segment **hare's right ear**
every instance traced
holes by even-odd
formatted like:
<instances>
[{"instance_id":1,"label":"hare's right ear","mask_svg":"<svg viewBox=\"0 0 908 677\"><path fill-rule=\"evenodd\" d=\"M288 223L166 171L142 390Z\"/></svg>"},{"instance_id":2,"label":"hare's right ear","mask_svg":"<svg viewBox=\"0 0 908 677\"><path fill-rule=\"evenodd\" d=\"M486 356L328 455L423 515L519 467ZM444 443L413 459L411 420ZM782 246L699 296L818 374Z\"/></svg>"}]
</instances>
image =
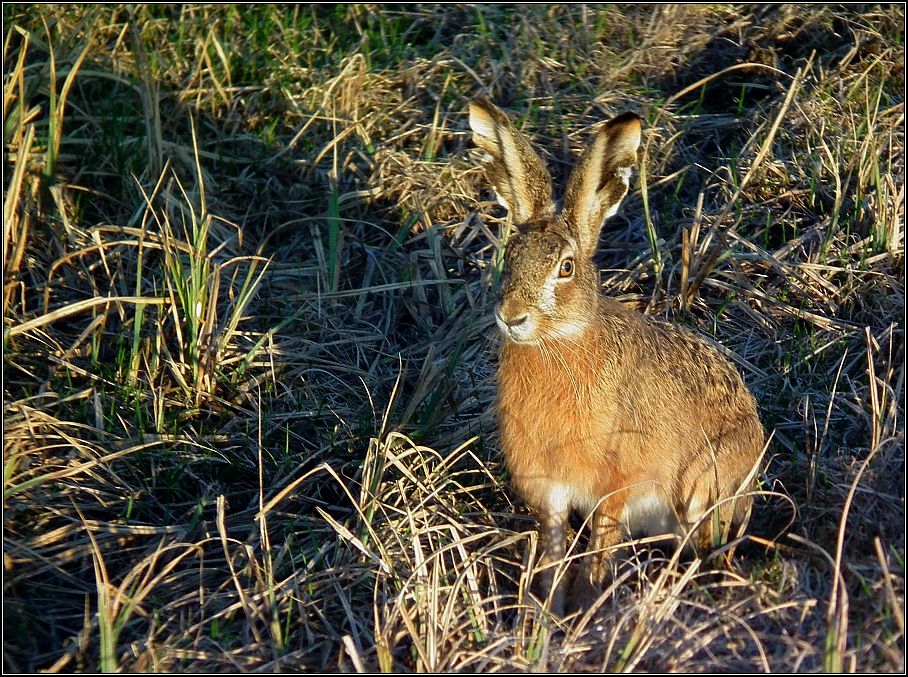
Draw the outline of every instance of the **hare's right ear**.
<instances>
[{"instance_id":1,"label":"hare's right ear","mask_svg":"<svg viewBox=\"0 0 908 677\"><path fill-rule=\"evenodd\" d=\"M641 139L641 122L639 117L632 113L625 113L610 120L602 127L570 176L566 190L562 214L578 243L578 250L585 256L593 256L600 229L605 219L613 215L628 191L631 173L637 162L637 152Z\"/></svg>"},{"instance_id":2,"label":"hare's right ear","mask_svg":"<svg viewBox=\"0 0 908 677\"><path fill-rule=\"evenodd\" d=\"M486 99L479 97L469 103L469 120L475 144L487 152L492 157L486 164L487 177L497 193L499 202L511 212L515 224L520 225L554 214L551 178L540 157L535 153L526 137L515 128L505 113Z\"/></svg>"}]
</instances>

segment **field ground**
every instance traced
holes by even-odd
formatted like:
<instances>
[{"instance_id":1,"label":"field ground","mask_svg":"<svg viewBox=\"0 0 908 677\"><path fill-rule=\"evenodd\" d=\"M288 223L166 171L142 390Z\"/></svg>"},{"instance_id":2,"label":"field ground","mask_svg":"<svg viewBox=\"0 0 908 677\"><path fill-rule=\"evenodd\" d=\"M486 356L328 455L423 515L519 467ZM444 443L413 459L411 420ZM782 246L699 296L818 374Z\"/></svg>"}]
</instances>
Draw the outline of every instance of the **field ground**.
<instances>
[{"instance_id":1,"label":"field ground","mask_svg":"<svg viewBox=\"0 0 908 677\"><path fill-rule=\"evenodd\" d=\"M4 4L4 390L3 668L7 671L430 671L903 671L905 554L904 285L904 5L499 6L495 5L137 6ZM527 565L536 554L535 522L514 494L498 454L493 409L497 334L490 314L508 222L487 188L467 131L466 102L481 93L509 110L534 139L560 181L598 122L627 109L645 118L640 172L599 244L603 288L627 304L687 326L727 349L756 396L769 440L749 540L726 557L680 560L643 545L622 561L616 580L585 614L562 620L549 616L530 595Z\"/></svg>"}]
</instances>

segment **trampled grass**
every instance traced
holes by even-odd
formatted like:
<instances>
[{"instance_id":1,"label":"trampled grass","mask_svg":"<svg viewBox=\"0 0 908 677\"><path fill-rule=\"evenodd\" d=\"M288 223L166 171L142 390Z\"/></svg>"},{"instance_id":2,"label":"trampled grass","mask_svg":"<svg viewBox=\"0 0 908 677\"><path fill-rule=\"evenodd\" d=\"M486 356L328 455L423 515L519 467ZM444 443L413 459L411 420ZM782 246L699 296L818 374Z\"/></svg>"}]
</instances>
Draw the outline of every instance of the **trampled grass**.
<instances>
[{"instance_id":1,"label":"trampled grass","mask_svg":"<svg viewBox=\"0 0 908 677\"><path fill-rule=\"evenodd\" d=\"M4 658L7 671L573 670L738 671L904 671L905 510L904 505L904 9L902 5L696 6L493 5L133 6L6 4L4 8ZM487 95L533 132L557 181L562 179L596 123L627 109L644 117L643 169L599 244L603 287L628 305L686 324L728 351L756 395L769 439L748 541L707 559L683 559L640 542L632 546L612 583L585 613L561 621L548 615L530 591L536 525L510 488L497 448L494 417L496 334L491 312L508 224L484 183L467 131L466 101Z\"/></svg>"}]
</instances>

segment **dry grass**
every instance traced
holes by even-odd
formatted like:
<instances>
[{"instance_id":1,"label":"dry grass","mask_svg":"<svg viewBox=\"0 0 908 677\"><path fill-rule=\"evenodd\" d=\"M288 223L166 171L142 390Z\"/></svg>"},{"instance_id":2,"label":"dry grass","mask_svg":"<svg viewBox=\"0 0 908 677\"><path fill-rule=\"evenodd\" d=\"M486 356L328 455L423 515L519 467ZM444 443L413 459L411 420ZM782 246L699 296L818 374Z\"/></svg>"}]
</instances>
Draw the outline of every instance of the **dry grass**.
<instances>
[{"instance_id":1,"label":"dry grass","mask_svg":"<svg viewBox=\"0 0 908 677\"><path fill-rule=\"evenodd\" d=\"M904 15L902 6L374 6L4 6L4 669L10 671L568 670L739 671L904 671ZM465 100L479 92L514 111L534 133L558 179L601 119L630 108L645 116L643 172L600 244L604 288L627 303L688 325L727 349L756 394L770 439L751 527L756 539L724 557L689 561L637 543L614 582L586 613L563 621L549 617L530 593L529 572L537 551L533 521L511 493L497 452L492 407L497 336L489 317L506 223L488 197L466 133Z\"/></svg>"}]
</instances>

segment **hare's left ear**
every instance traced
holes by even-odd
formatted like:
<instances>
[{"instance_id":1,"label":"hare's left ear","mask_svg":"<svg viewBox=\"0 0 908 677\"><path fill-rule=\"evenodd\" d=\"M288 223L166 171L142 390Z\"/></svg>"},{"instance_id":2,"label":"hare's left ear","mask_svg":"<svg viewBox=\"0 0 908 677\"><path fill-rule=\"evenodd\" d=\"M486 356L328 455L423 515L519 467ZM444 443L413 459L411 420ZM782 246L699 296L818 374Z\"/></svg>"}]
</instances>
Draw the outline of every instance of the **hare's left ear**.
<instances>
[{"instance_id":1,"label":"hare's left ear","mask_svg":"<svg viewBox=\"0 0 908 677\"><path fill-rule=\"evenodd\" d=\"M632 168L637 164L637 151L641 138L641 122L638 116L628 112L609 120L598 133L593 143L584 154L571 175L566 190L562 215L578 243L578 253L588 257L593 255L601 226L606 219L614 215L628 190Z\"/></svg>"}]
</instances>

